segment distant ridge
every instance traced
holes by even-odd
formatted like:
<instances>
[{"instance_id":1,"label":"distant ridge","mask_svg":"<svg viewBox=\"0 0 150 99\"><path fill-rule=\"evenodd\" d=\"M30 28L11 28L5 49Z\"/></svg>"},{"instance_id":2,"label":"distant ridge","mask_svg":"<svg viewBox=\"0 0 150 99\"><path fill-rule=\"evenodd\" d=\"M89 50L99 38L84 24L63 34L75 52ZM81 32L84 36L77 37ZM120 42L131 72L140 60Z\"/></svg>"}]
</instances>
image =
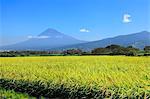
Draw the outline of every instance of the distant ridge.
<instances>
[{"instance_id":1,"label":"distant ridge","mask_svg":"<svg viewBox=\"0 0 150 99\"><path fill-rule=\"evenodd\" d=\"M131 46L142 49L146 46L150 46L150 32L146 31L141 31L143 32L134 33L126 35L120 35L115 37L103 39L101 40L94 41L81 44L71 45L72 46L67 46L60 48L55 48L55 50L75 48L78 48L84 50L91 50L95 48L101 47L105 47L112 44L117 44L123 46Z\"/></svg>"},{"instance_id":2,"label":"distant ridge","mask_svg":"<svg viewBox=\"0 0 150 99\"><path fill-rule=\"evenodd\" d=\"M109 38L104 39L95 41L88 42L76 39L70 36L64 34L54 29L49 28L47 29L41 33L37 36L36 37L32 37L26 41L11 45L7 46L4 46L0 47L0 50L60 50L73 49L71 48L86 50L91 50L95 48L101 47L105 47L112 44L115 44L123 46L131 46L142 49L146 46L150 46L150 32L146 31L138 32L139 33L134 33L126 35L120 35L115 37Z\"/></svg>"}]
</instances>

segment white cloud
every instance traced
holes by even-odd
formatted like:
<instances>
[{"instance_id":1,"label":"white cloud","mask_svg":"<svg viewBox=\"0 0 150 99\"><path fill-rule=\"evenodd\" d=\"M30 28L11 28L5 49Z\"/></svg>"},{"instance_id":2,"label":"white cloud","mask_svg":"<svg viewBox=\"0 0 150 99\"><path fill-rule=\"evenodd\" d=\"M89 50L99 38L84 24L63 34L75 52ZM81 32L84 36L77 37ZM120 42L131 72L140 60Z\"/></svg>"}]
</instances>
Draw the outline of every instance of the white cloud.
<instances>
[{"instance_id":1,"label":"white cloud","mask_svg":"<svg viewBox=\"0 0 150 99\"><path fill-rule=\"evenodd\" d=\"M32 36L28 36L29 37L26 37L30 39L34 37Z\"/></svg>"},{"instance_id":2,"label":"white cloud","mask_svg":"<svg viewBox=\"0 0 150 99\"><path fill-rule=\"evenodd\" d=\"M80 32L89 32L91 31L85 28L82 28L81 27Z\"/></svg>"},{"instance_id":3,"label":"white cloud","mask_svg":"<svg viewBox=\"0 0 150 99\"><path fill-rule=\"evenodd\" d=\"M131 15L127 14L124 14L123 17L123 23L130 23L131 21Z\"/></svg>"},{"instance_id":4,"label":"white cloud","mask_svg":"<svg viewBox=\"0 0 150 99\"><path fill-rule=\"evenodd\" d=\"M50 38L50 36L28 36L29 39L34 38L39 39L43 39Z\"/></svg>"}]
</instances>

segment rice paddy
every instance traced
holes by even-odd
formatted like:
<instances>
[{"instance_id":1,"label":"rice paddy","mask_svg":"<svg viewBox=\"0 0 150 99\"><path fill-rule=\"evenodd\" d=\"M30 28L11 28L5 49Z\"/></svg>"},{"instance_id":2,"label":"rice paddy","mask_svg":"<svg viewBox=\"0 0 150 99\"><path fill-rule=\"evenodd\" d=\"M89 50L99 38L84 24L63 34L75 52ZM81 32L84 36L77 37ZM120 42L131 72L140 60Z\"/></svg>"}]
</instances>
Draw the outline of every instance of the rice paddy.
<instances>
[{"instance_id":1,"label":"rice paddy","mask_svg":"<svg viewBox=\"0 0 150 99\"><path fill-rule=\"evenodd\" d=\"M86 99L92 98L96 99L109 98L150 98L150 57L138 57L116 56L65 56L67 57L61 56L56 56L52 57L22 57L4 58L0 58L0 87L6 90L13 90L16 92L25 93L31 96L37 97L41 97L56 98L56 97L73 99L74 98L82 98Z\"/></svg>"}]
</instances>

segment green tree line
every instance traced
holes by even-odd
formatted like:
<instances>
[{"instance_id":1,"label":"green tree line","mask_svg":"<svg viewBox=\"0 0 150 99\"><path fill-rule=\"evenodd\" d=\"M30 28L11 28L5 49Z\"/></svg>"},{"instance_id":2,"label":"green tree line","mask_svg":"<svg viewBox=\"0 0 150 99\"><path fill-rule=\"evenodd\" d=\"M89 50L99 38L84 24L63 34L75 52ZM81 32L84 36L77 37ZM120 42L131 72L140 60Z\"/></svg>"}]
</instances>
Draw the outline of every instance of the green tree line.
<instances>
[{"instance_id":1,"label":"green tree line","mask_svg":"<svg viewBox=\"0 0 150 99\"><path fill-rule=\"evenodd\" d=\"M150 46L145 46L143 50L137 49L139 48L135 48L132 46L124 47L119 45L115 45L113 44L108 46L101 48L103 47L99 48L96 48L90 51L84 51L80 49L71 49L60 51L1 51L0 53L0 57L10 57L25 56L62 56L77 55L81 55L79 56L84 55L119 55L134 56L150 56Z\"/></svg>"}]
</instances>

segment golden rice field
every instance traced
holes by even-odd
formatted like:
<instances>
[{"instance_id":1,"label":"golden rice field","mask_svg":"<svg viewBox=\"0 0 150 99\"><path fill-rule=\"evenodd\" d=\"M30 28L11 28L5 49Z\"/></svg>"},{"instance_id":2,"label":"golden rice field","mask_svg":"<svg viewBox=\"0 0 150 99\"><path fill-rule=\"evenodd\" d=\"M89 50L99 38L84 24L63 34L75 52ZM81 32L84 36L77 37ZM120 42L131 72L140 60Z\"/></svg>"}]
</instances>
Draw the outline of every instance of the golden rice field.
<instances>
[{"instance_id":1,"label":"golden rice field","mask_svg":"<svg viewBox=\"0 0 150 99\"><path fill-rule=\"evenodd\" d=\"M53 98L60 97L58 98L82 99L80 98L88 99L92 98L92 99L115 98L113 99L120 98L140 98L146 99L150 98L150 57L138 57L116 56L55 56L53 57L22 57L4 58L0 58L0 87L6 89L27 94L31 96L38 97L46 97Z\"/></svg>"}]
</instances>

